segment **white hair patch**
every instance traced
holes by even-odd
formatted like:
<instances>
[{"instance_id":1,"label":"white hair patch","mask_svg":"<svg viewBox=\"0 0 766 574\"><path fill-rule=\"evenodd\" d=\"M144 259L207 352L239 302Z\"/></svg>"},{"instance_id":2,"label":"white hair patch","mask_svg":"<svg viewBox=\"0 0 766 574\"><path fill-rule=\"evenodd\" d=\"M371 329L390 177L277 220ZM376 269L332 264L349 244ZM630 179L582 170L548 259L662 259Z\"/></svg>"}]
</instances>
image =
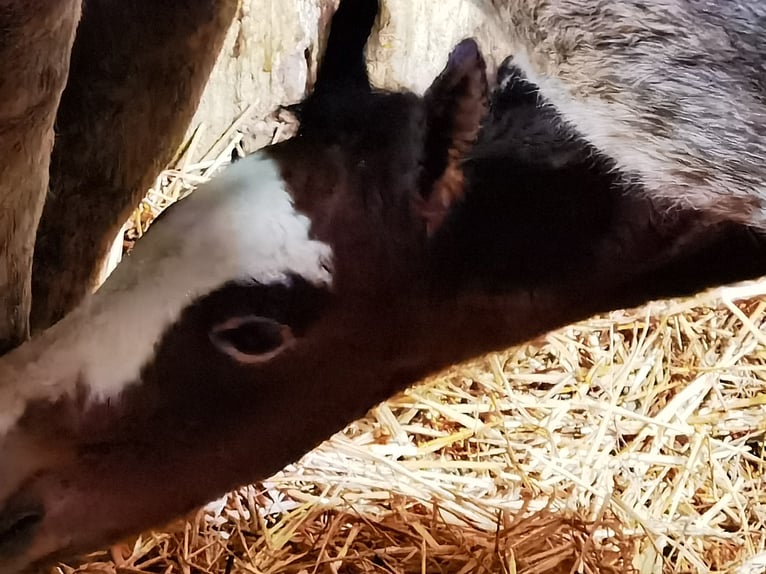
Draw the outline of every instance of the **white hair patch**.
<instances>
[{"instance_id":1,"label":"white hair patch","mask_svg":"<svg viewBox=\"0 0 766 574\"><path fill-rule=\"evenodd\" d=\"M191 302L231 281L248 280L269 283L283 281L288 273L298 275L316 285L329 285L332 253L330 245L309 238L310 220L296 210L275 161L262 154L256 154L234 164L173 207L136 245L131 255L122 262L99 290L59 323L36 338L0 359L0 437L13 426L30 400L52 400L73 392L78 381L86 386L91 400L98 401L118 395L129 384L138 380L141 368L150 360L162 335Z\"/></svg>"}]
</instances>

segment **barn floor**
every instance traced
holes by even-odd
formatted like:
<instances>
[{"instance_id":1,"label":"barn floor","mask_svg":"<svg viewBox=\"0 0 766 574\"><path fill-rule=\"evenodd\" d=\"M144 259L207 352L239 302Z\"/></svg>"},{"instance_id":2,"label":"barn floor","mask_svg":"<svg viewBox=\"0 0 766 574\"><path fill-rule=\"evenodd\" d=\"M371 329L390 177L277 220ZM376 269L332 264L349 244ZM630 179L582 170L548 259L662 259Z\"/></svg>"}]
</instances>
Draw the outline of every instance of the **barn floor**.
<instances>
[{"instance_id":1,"label":"barn floor","mask_svg":"<svg viewBox=\"0 0 766 574\"><path fill-rule=\"evenodd\" d=\"M766 431L766 280L708 292L695 298L660 302L595 318L554 332L532 343L453 368L388 401L272 479L230 494L185 520L88 558L80 567L58 566L58 573L289 573L300 574L375 572L481 573L708 572L746 574L766 573L766 488L763 438ZM233 130L198 165L180 159L177 168L165 172L126 228L126 246L137 237L158 212L226 162L240 138ZM280 139L290 132L291 126L274 117L254 127Z\"/></svg>"}]
</instances>

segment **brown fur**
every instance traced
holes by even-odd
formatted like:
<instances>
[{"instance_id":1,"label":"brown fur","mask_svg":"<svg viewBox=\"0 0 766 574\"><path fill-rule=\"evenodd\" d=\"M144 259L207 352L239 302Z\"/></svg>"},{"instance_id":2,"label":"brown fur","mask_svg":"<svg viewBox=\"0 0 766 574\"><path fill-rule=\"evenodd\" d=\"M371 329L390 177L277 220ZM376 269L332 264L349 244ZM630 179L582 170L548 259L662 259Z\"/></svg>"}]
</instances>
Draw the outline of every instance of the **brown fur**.
<instances>
[{"instance_id":1,"label":"brown fur","mask_svg":"<svg viewBox=\"0 0 766 574\"><path fill-rule=\"evenodd\" d=\"M32 283L34 299L31 322L35 331L51 325L74 307L94 287L98 269L120 227L142 199L148 187L182 142L238 4L237 0L180 0L127 2L120 0L87 0L73 49L71 72L56 119L57 136L51 163L51 186L37 235Z\"/></svg>"},{"instance_id":2,"label":"brown fur","mask_svg":"<svg viewBox=\"0 0 766 574\"><path fill-rule=\"evenodd\" d=\"M35 234L46 193L55 114L69 69L70 52L80 12L80 0L0 0L0 159L0 301L0 352L21 342L28 335L28 316L31 303L30 281Z\"/></svg>"},{"instance_id":3,"label":"brown fur","mask_svg":"<svg viewBox=\"0 0 766 574\"><path fill-rule=\"evenodd\" d=\"M433 141L428 144L435 147L446 146L445 154L439 158L439 165L426 167L426 177L433 177L430 172L435 170L438 175L429 190L429 195L425 198L421 210L427 223L427 230L430 236L440 227L454 202L463 196L465 185L462 166L478 136L480 127L485 117L488 94L486 72L484 62L474 42L463 41L450 54L450 61L455 60L454 66L449 64L424 95L429 111L428 122L441 128L431 130L431 134L438 134L442 141ZM439 101L443 94L453 95L445 101ZM456 99L453 94L459 91L462 97Z\"/></svg>"}]
</instances>

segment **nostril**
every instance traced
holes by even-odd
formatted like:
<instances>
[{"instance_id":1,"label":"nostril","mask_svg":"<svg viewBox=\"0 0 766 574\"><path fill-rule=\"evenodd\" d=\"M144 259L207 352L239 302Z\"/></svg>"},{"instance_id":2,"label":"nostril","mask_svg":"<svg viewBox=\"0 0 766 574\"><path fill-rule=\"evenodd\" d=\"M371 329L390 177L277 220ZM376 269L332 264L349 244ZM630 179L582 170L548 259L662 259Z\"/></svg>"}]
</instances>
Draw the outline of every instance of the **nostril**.
<instances>
[{"instance_id":1,"label":"nostril","mask_svg":"<svg viewBox=\"0 0 766 574\"><path fill-rule=\"evenodd\" d=\"M20 553L30 544L38 527L45 516L44 508L38 504L27 501L22 503L11 502L0 513L0 557L10 557Z\"/></svg>"}]
</instances>

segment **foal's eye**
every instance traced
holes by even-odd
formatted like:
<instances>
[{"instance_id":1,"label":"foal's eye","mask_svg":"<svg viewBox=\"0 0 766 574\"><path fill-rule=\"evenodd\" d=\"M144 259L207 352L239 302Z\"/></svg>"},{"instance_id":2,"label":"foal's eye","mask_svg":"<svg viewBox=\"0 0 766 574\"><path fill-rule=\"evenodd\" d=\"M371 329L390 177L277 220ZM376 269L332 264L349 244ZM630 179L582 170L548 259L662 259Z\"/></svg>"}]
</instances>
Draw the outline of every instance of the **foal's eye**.
<instances>
[{"instance_id":1,"label":"foal's eye","mask_svg":"<svg viewBox=\"0 0 766 574\"><path fill-rule=\"evenodd\" d=\"M213 327L209 334L211 342L221 351L240 363L255 364L268 361L284 350L290 347L294 341L292 333L288 326L268 318L256 316L245 316L230 319Z\"/></svg>"}]
</instances>

